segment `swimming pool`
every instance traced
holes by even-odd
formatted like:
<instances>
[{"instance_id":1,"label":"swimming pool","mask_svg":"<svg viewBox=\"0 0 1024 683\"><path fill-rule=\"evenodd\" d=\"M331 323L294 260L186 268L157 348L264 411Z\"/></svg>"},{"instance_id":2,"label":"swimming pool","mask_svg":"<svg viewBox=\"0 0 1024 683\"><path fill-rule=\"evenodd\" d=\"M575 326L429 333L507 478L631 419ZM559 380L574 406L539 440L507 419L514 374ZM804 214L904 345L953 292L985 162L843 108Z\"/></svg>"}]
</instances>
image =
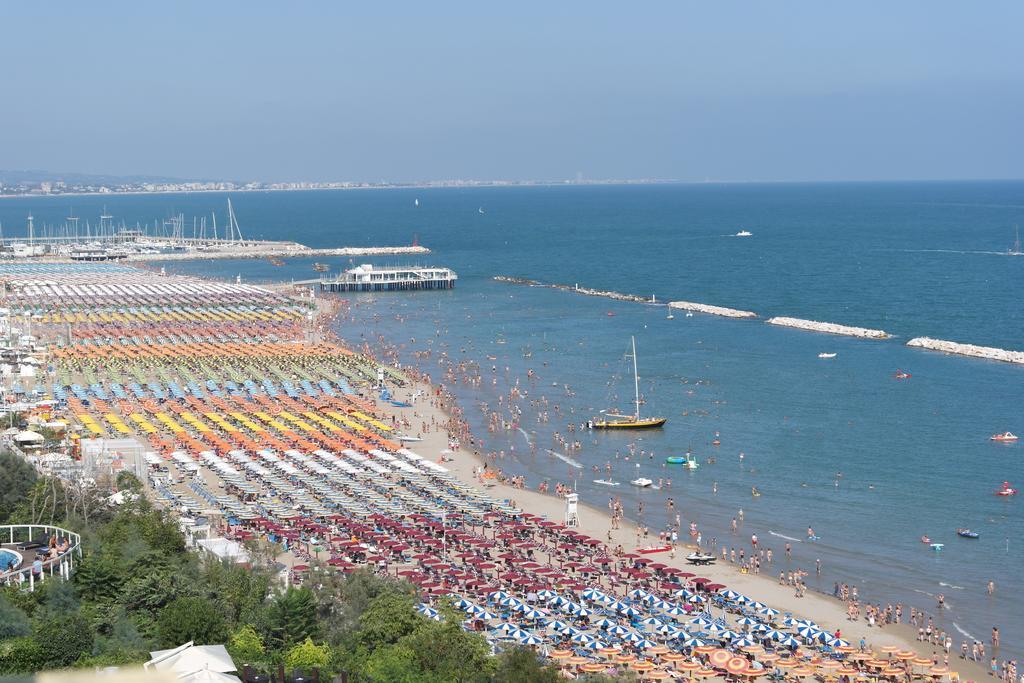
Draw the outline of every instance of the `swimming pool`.
<instances>
[{"instance_id":1,"label":"swimming pool","mask_svg":"<svg viewBox=\"0 0 1024 683\"><path fill-rule=\"evenodd\" d=\"M19 567L23 559L21 554L15 551L6 549L0 549L0 571L8 571L13 568Z\"/></svg>"}]
</instances>

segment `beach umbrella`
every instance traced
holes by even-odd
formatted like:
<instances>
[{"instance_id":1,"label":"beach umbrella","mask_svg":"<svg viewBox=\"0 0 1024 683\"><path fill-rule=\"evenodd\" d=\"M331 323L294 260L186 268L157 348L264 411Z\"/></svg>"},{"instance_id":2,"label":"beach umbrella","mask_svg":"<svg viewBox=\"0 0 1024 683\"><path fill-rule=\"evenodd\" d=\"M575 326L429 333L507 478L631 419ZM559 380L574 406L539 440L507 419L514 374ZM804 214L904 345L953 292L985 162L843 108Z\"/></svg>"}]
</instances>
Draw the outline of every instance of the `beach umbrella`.
<instances>
[{"instance_id":1,"label":"beach umbrella","mask_svg":"<svg viewBox=\"0 0 1024 683\"><path fill-rule=\"evenodd\" d=\"M712 625L712 620L704 616L699 616L690 620L689 623L702 629L708 627Z\"/></svg>"},{"instance_id":2,"label":"beach umbrella","mask_svg":"<svg viewBox=\"0 0 1024 683\"><path fill-rule=\"evenodd\" d=\"M540 638L532 634L527 632L522 632L525 634L516 639L522 644L525 645L538 645L543 643L544 641Z\"/></svg>"},{"instance_id":3,"label":"beach umbrella","mask_svg":"<svg viewBox=\"0 0 1024 683\"><path fill-rule=\"evenodd\" d=\"M536 609L529 609L523 613L522 617L529 619L539 619L547 616L546 612Z\"/></svg>"},{"instance_id":4,"label":"beach umbrella","mask_svg":"<svg viewBox=\"0 0 1024 683\"><path fill-rule=\"evenodd\" d=\"M631 606L626 606L622 609L617 611L621 614L630 617L634 617L642 614Z\"/></svg>"},{"instance_id":5,"label":"beach umbrella","mask_svg":"<svg viewBox=\"0 0 1024 683\"><path fill-rule=\"evenodd\" d=\"M467 611L471 611L471 609L476 607L476 605L468 600L463 598L458 601L453 605L458 608L463 609Z\"/></svg>"},{"instance_id":6,"label":"beach umbrella","mask_svg":"<svg viewBox=\"0 0 1024 683\"><path fill-rule=\"evenodd\" d=\"M509 594L502 591L491 592L488 596L490 600L499 601L509 597Z\"/></svg>"},{"instance_id":7,"label":"beach umbrella","mask_svg":"<svg viewBox=\"0 0 1024 683\"><path fill-rule=\"evenodd\" d=\"M783 625L789 628L797 627L801 621L791 616L787 615L782 621Z\"/></svg>"},{"instance_id":8,"label":"beach umbrella","mask_svg":"<svg viewBox=\"0 0 1024 683\"><path fill-rule=\"evenodd\" d=\"M593 626L603 629L607 629L618 624L619 623L606 617L598 620L593 623Z\"/></svg>"},{"instance_id":9,"label":"beach umbrella","mask_svg":"<svg viewBox=\"0 0 1024 683\"><path fill-rule=\"evenodd\" d=\"M478 611L476 611L474 616L479 619L484 620L493 620L499 618L497 614L482 608L477 608Z\"/></svg>"},{"instance_id":10,"label":"beach umbrella","mask_svg":"<svg viewBox=\"0 0 1024 683\"><path fill-rule=\"evenodd\" d=\"M634 642L634 646L638 648L642 648L646 649L655 647L659 644L653 641L645 639L641 639Z\"/></svg>"},{"instance_id":11,"label":"beach umbrella","mask_svg":"<svg viewBox=\"0 0 1024 683\"><path fill-rule=\"evenodd\" d=\"M599 673L605 671L608 665L597 662L590 662L580 666L579 669L586 673Z\"/></svg>"},{"instance_id":12,"label":"beach umbrella","mask_svg":"<svg viewBox=\"0 0 1024 683\"><path fill-rule=\"evenodd\" d=\"M747 659L743 657L735 656L737 657L730 657L728 661L724 665L725 670L730 674L737 675L747 670L749 666L749 663Z\"/></svg>"},{"instance_id":13,"label":"beach umbrella","mask_svg":"<svg viewBox=\"0 0 1024 683\"><path fill-rule=\"evenodd\" d=\"M504 633L515 632L521 629L517 626L508 622L504 622L496 626L491 630Z\"/></svg>"},{"instance_id":14,"label":"beach umbrella","mask_svg":"<svg viewBox=\"0 0 1024 683\"><path fill-rule=\"evenodd\" d=\"M548 658L558 660L563 659L567 659L573 656L572 650L568 649L553 649L548 652Z\"/></svg>"},{"instance_id":15,"label":"beach umbrella","mask_svg":"<svg viewBox=\"0 0 1024 683\"><path fill-rule=\"evenodd\" d=\"M636 661L636 656L632 654L628 653L621 653L614 657L615 661L620 664L628 664L632 662Z\"/></svg>"},{"instance_id":16,"label":"beach umbrella","mask_svg":"<svg viewBox=\"0 0 1024 683\"><path fill-rule=\"evenodd\" d=\"M431 617L435 616L438 614L436 610L429 605L424 603L421 603L417 606L416 611L426 616Z\"/></svg>"},{"instance_id":17,"label":"beach umbrella","mask_svg":"<svg viewBox=\"0 0 1024 683\"><path fill-rule=\"evenodd\" d=\"M731 601L735 601L743 596L737 592L732 590L726 590L719 594L726 599Z\"/></svg>"},{"instance_id":18,"label":"beach umbrella","mask_svg":"<svg viewBox=\"0 0 1024 683\"><path fill-rule=\"evenodd\" d=\"M710 653L709 660L712 665L718 668L723 668L729 660L733 658L733 654L727 650L723 649L717 649Z\"/></svg>"},{"instance_id":19,"label":"beach umbrella","mask_svg":"<svg viewBox=\"0 0 1024 683\"><path fill-rule=\"evenodd\" d=\"M587 633L581 632L572 637L572 642L583 643L587 643L591 642L595 640L595 638Z\"/></svg>"},{"instance_id":20,"label":"beach umbrella","mask_svg":"<svg viewBox=\"0 0 1024 683\"><path fill-rule=\"evenodd\" d=\"M730 630L726 626L716 621L710 623L705 627L705 631L710 634L718 634Z\"/></svg>"},{"instance_id":21,"label":"beach umbrella","mask_svg":"<svg viewBox=\"0 0 1024 683\"><path fill-rule=\"evenodd\" d=\"M758 634L762 634L773 630L771 627L763 623L758 623L749 630L753 633Z\"/></svg>"},{"instance_id":22,"label":"beach umbrella","mask_svg":"<svg viewBox=\"0 0 1024 683\"><path fill-rule=\"evenodd\" d=\"M662 634L676 633L680 630L669 624L664 624L655 629L657 633Z\"/></svg>"},{"instance_id":23,"label":"beach umbrella","mask_svg":"<svg viewBox=\"0 0 1024 683\"><path fill-rule=\"evenodd\" d=\"M622 634L624 640L630 642L635 643L639 641L644 640L643 636L631 631L627 630L625 634Z\"/></svg>"},{"instance_id":24,"label":"beach umbrella","mask_svg":"<svg viewBox=\"0 0 1024 683\"><path fill-rule=\"evenodd\" d=\"M749 637L743 637L732 642L732 645L736 647L748 647L757 644L757 641Z\"/></svg>"},{"instance_id":25,"label":"beach umbrella","mask_svg":"<svg viewBox=\"0 0 1024 683\"><path fill-rule=\"evenodd\" d=\"M638 622L646 626L654 626L656 627L664 625L664 622L656 617L651 616Z\"/></svg>"},{"instance_id":26,"label":"beach umbrella","mask_svg":"<svg viewBox=\"0 0 1024 683\"><path fill-rule=\"evenodd\" d=\"M545 589L538 592L538 598L542 600L547 601L558 596L558 594L550 589Z\"/></svg>"},{"instance_id":27,"label":"beach umbrella","mask_svg":"<svg viewBox=\"0 0 1024 683\"><path fill-rule=\"evenodd\" d=\"M765 606L755 610L759 613L769 618L773 618L779 615L781 611Z\"/></svg>"},{"instance_id":28,"label":"beach umbrella","mask_svg":"<svg viewBox=\"0 0 1024 683\"><path fill-rule=\"evenodd\" d=\"M760 611L764 609L768 609L766 604L760 602L754 601L748 604L749 608L756 611Z\"/></svg>"},{"instance_id":29,"label":"beach umbrella","mask_svg":"<svg viewBox=\"0 0 1024 683\"><path fill-rule=\"evenodd\" d=\"M790 635L783 638L779 640L779 644L787 647L794 648L798 647L802 643L794 637Z\"/></svg>"},{"instance_id":30,"label":"beach umbrella","mask_svg":"<svg viewBox=\"0 0 1024 683\"><path fill-rule=\"evenodd\" d=\"M779 641L787 637L787 635L785 632L773 629L769 629L760 633L760 637L764 639L769 639Z\"/></svg>"},{"instance_id":31,"label":"beach umbrella","mask_svg":"<svg viewBox=\"0 0 1024 683\"><path fill-rule=\"evenodd\" d=\"M818 637L822 632L813 627L804 625L798 628L797 633L801 636L808 639L814 639Z\"/></svg>"},{"instance_id":32,"label":"beach umbrella","mask_svg":"<svg viewBox=\"0 0 1024 683\"><path fill-rule=\"evenodd\" d=\"M745 616L737 620L737 623L743 625L756 625L762 623L753 617Z\"/></svg>"},{"instance_id":33,"label":"beach umbrella","mask_svg":"<svg viewBox=\"0 0 1024 683\"><path fill-rule=\"evenodd\" d=\"M593 650L598 650L606 647L606 643L596 638L589 642L580 644L581 648Z\"/></svg>"},{"instance_id":34,"label":"beach umbrella","mask_svg":"<svg viewBox=\"0 0 1024 683\"><path fill-rule=\"evenodd\" d=\"M555 594L553 597L548 599L548 604L555 606L560 606L573 603L560 595Z\"/></svg>"},{"instance_id":35,"label":"beach umbrella","mask_svg":"<svg viewBox=\"0 0 1024 683\"><path fill-rule=\"evenodd\" d=\"M719 632L715 637L722 641L729 640L733 640L739 637L739 634L731 630L727 629L726 630Z\"/></svg>"},{"instance_id":36,"label":"beach umbrella","mask_svg":"<svg viewBox=\"0 0 1024 683\"><path fill-rule=\"evenodd\" d=\"M828 641L828 645L833 648L844 647L849 647L850 643L840 638L833 638L832 640Z\"/></svg>"},{"instance_id":37,"label":"beach umbrella","mask_svg":"<svg viewBox=\"0 0 1024 683\"><path fill-rule=\"evenodd\" d=\"M581 605L572 605L568 610L573 614L579 616L589 616L594 614L594 610L588 608Z\"/></svg>"},{"instance_id":38,"label":"beach umbrella","mask_svg":"<svg viewBox=\"0 0 1024 683\"><path fill-rule=\"evenodd\" d=\"M554 631L559 632L566 631L570 626L564 622L558 620L552 619L553 620L548 620L545 624L546 627Z\"/></svg>"},{"instance_id":39,"label":"beach umbrella","mask_svg":"<svg viewBox=\"0 0 1024 683\"><path fill-rule=\"evenodd\" d=\"M517 607L525 603L520 600L512 596L508 596L500 601L500 604L504 606Z\"/></svg>"},{"instance_id":40,"label":"beach umbrella","mask_svg":"<svg viewBox=\"0 0 1024 683\"><path fill-rule=\"evenodd\" d=\"M665 610L665 614L675 617L676 616L684 616L688 613L683 609L677 605L670 603L670 607Z\"/></svg>"},{"instance_id":41,"label":"beach umbrella","mask_svg":"<svg viewBox=\"0 0 1024 683\"><path fill-rule=\"evenodd\" d=\"M629 598L636 599L640 599L648 597L650 594L642 589L636 588L638 589L634 589L627 594Z\"/></svg>"},{"instance_id":42,"label":"beach umbrella","mask_svg":"<svg viewBox=\"0 0 1024 683\"><path fill-rule=\"evenodd\" d=\"M702 647L707 645L707 643L699 638L692 636L684 640L683 645L690 648Z\"/></svg>"}]
</instances>

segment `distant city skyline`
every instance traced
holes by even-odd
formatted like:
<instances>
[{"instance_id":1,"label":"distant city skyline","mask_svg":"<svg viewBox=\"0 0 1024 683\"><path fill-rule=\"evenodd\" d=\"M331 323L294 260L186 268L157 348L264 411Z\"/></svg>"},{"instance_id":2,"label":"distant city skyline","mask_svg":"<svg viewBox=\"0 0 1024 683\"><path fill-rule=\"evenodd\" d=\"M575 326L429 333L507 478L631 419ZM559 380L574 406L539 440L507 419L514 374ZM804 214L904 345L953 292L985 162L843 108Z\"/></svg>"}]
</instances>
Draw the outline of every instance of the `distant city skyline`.
<instances>
[{"instance_id":1,"label":"distant city skyline","mask_svg":"<svg viewBox=\"0 0 1024 683\"><path fill-rule=\"evenodd\" d=\"M9 30L0 48L6 71L0 122L0 168L53 168L81 174L279 182L426 183L447 179L528 181L660 179L693 182L991 179L1024 177L1024 48L1015 32L1024 22L1024 4L1010 0L967 5L949 0L842 5L803 2L775 4L657 2L633 8L578 2L500 7L458 2L441 5L402 3L382 7L313 2L290 6L238 2L155 5L115 2L101 6L20 4L5 8Z\"/></svg>"}]
</instances>

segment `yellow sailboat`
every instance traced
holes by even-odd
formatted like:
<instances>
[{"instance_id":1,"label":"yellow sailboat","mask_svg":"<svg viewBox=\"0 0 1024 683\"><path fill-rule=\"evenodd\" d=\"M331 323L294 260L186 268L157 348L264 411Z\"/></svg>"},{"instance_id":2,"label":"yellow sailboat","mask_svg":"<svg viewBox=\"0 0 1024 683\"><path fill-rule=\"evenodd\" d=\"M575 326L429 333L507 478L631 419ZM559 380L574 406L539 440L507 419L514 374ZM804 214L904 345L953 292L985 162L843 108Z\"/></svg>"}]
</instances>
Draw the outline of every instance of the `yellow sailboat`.
<instances>
[{"instance_id":1,"label":"yellow sailboat","mask_svg":"<svg viewBox=\"0 0 1024 683\"><path fill-rule=\"evenodd\" d=\"M661 428L667 421L667 417L642 417L640 413L641 400L639 394L639 383L636 354L635 337L631 337L633 366L634 372L635 400L636 411L634 415L617 415L607 414L602 418L589 421L588 426L592 429L638 429Z\"/></svg>"}]
</instances>

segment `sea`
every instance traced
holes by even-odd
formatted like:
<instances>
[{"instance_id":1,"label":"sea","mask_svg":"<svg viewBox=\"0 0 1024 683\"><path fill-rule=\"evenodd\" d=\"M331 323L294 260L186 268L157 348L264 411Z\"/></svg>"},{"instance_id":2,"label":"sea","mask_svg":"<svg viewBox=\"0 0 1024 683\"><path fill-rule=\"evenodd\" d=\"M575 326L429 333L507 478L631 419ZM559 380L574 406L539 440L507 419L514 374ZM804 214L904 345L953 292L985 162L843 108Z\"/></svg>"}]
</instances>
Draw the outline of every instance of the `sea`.
<instances>
[{"instance_id":1,"label":"sea","mask_svg":"<svg viewBox=\"0 0 1024 683\"><path fill-rule=\"evenodd\" d=\"M424 244L433 252L416 257L290 259L281 267L264 260L166 262L169 271L258 282L313 279L312 261L327 262L334 270L360 263L446 265L460 277L453 291L345 294L349 312L337 322L337 333L352 344L396 350L404 363L417 364L456 394L476 435L474 447L497 455L495 465L534 488L544 481L575 487L582 501L603 509L614 495L635 522L644 503L643 522L655 533L680 514L684 530L696 523L704 543L749 551L752 533L776 555L767 572L804 568L811 588L831 593L835 582L856 585L863 600L925 608L954 639L988 640L993 626L1000 628L1004 658L1024 656L1024 600L1020 570L1024 556L1024 496L996 497L1002 481L1024 487L1024 444L993 443L990 434L1024 431L1024 367L905 347L917 335L1024 351L1024 257L1009 256L1017 224L1024 223L1024 181L885 183L588 185L238 193L230 195L245 237L295 240L314 247ZM6 198L0 201L3 236L24 235L25 215L33 213L36 227L60 225L71 212L94 225L103 210L128 227L161 225L172 216L210 216L226 224L226 195L201 194ZM578 427L605 410L630 411L633 394L631 339L635 339L643 413L668 417L664 429L630 433L589 432ZM882 329L894 336L887 341L866 340L773 327L763 320L778 315ZM495 281L497 275L639 295L653 302L635 303ZM684 300L754 311L758 319L739 320L667 310L669 300ZM668 465L664 458L689 452L702 464L695 472ZM639 489L629 482L641 476L663 483L661 490ZM957 537L958 527L979 532L977 541ZM519 393L512 417L508 396L514 387ZM488 430L491 412L499 414L498 429ZM594 484L610 477L619 487Z\"/></svg>"}]
</instances>

